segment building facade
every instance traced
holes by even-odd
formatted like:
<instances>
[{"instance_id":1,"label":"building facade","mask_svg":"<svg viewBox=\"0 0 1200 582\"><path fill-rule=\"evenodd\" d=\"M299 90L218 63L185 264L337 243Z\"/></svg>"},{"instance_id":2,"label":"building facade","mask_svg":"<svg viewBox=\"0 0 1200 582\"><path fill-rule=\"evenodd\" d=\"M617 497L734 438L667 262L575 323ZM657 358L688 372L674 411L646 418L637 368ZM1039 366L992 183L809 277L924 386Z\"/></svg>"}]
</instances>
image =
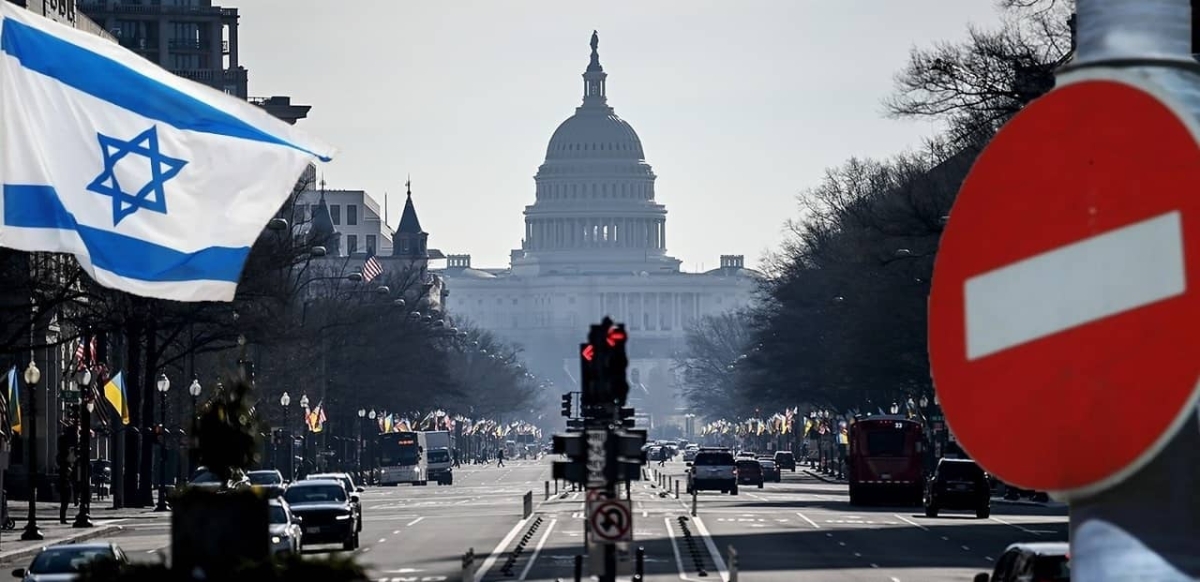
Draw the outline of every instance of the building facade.
<instances>
[{"instance_id":1,"label":"building facade","mask_svg":"<svg viewBox=\"0 0 1200 582\"><path fill-rule=\"evenodd\" d=\"M10 3L16 4L52 20L107 39L115 41L116 37L111 34L99 24L77 10L77 0L9 0Z\"/></svg>"},{"instance_id":2,"label":"building facade","mask_svg":"<svg viewBox=\"0 0 1200 582\"><path fill-rule=\"evenodd\" d=\"M210 0L87 0L79 2L78 9L111 33L121 45L137 53L179 76L202 83L244 99L248 97L247 89L248 73L239 63L238 46L238 9L214 6Z\"/></svg>"},{"instance_id":3,"label":"building facade","mask_svg":"<svg viewBox=\"0 0 1200 582\"><path fill-rule=\"evenodd\" d=\"M640 411L649 412L660 423L679 412L674 358L685 348L686 328L697 318L747 306L751 300L760 274L745 268L743 255L722 255L719 268L699 274L680 271L680 262L666 253L666 207L655 200L655 173L646 159L642 142L631 125L619 117L607 101L607 76L599 61L598 36L593 32L590 61L583 75L583 103L554 131L535 179L535 201L524 208L525 232L519 248L511 252L508 269L475 268L469 255L449 255L444 273L451 293L446 305L453 317L468 320L520 345L532 370L553 380L562 392L579 389L577 344L585 338L588 325L607 315L625 324L630 333L631 398Z\"/></svg>"}]
</instances>

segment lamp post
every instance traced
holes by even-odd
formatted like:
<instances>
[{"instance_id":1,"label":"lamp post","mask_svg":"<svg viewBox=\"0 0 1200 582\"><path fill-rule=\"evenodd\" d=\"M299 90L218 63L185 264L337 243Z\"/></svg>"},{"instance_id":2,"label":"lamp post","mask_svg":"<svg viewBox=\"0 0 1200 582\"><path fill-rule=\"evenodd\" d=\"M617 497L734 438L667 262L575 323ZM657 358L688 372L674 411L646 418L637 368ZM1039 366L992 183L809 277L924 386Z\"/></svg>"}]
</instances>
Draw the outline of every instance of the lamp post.
<instances>
[{"instance_id":1,"label":"lamp post","mask_svg":"<svg viewBox=\"0 0 1200 582\"><path fill-rule=\"evenodd\" d=\"M82 405L80 409L80 448L82 452L81 456L80 479L80 499L79 508L73 524L74 528L87 528L93 526L90 516L91 484L91 415L94 405L90 387L93 377L91 370L85 367L77 376L77 382L80 388L82 400Z\"/></svg>"},{"instance_id":2,"label":"lamp post","mask_svg":"<svg viewBox=\"0 0 1200 582\"><path fill-rule=\"evenodd\" d=\"M196 446L197 418L197 405L198 399L202 391L202 387L197 378L193 377L193 382L189 385L188 390L191 400L190 445L188 451L188 466L189 476L195 469L195 458L198 453L198 447Z\"/></svg>"},{"instance_id":3,"label":"lamp post","mask_svg":"<svg viewBox=\"0 0 1200 582\"><path fill-rule=\"evenodd\" d=\"M356 450L356 463L359 480L362 481L363 470L362 463L362 451L364 443L364 426L367 410L359 408L358 413L359 420L358 433L358 439Z\"/></svg>"},{"instance_id":4,"label":"lamp post","mask_svg":"<svg viewBox=\"0 0 1200 582\"><path fill-rule=\"evenodd\" d=\"M37 385L41 378L41 373L32 359L24 372L24 378L29 394L29 422L28 430L23 426L23 431L29 443L28 468L27 475L30 483L29 490L28 513L27 523L20 540L29 541L36 541L45 539L37 525L36 505L38 476L37 457L37 416L35 392Z\"/></svg>"},{"instance_id":5,"label":"lamp post","mask_svg":"<svg viewBox=\"0 0 1200 582\"><path fill-rule=\"evenodd\" d=\"M165 479L166 474L165 467L166 445L165 423L166 421L166 395L170 387L170 382L165 373L161 373L157 381L156 386L160 396L160 425L164 430L160 436L159 451L160 449L159 462L159 489L158 502L154 510L156 512L164 512L170 510L166 498L167 493Z\"/></svg>"},{"instance_id":6,"label":"lamp post","mask_svg":"<svg viewBox=\"0 0 1200 582\"><path fill-rule=\"evenodd\" d=\"M286 460L284 466L286 469L285 479L291 480L293 476L293 453L292 449L293 441L290 430L289 419L289 407L291 400L290 395L285 391L281 396L279 402L282 408L282 437L285 441L285 448L284 452Z\"/></svg>"},{"instance_id":7,"label":"lamp post","mask_svg":"<svg viewBox=\"0 0 1200 582\"><path fill-rule=\"evenodd\" d=\"M310 432L308 431L307 418L305 418L305 423L304 438L302 446L302 456L306 461L308 458L308 452L310 448L309 444L310 438ZM301 396L300 405L305 414L307 414L310 401L306 394Z\"/></svg>"},{"instance_id":8,"label":"lamp post","mask_svg":"<svg viewBox=\"0 0 1200 582\"><path fill-rule=\"evenodd\" d=\"M375 467L373 450L373 443L377 441L376 437L369 440L363 448L368 452L368 471L370 479L373 485L374 477L374 469ZM376 424L377 412L373 409L368 412L369 421L374 427Z\"/></svg>"}]
</instances>

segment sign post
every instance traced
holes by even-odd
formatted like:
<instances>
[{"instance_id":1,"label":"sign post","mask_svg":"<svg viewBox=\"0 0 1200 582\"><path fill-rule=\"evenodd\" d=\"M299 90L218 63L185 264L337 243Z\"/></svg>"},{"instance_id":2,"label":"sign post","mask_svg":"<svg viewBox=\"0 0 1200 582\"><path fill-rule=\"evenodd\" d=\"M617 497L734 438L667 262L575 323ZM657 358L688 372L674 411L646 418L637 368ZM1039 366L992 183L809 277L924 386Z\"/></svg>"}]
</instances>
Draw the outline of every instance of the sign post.
<instances>
[{"instance_id":1,"label":"sign post","mask_svg":"<svg viewBox=\"0 0 1200 582\"><path fill-rule=\"evenodd\" d=\"M1120 579L1189 580L1200 576L1200 559L1192 546L1200 533L1200 469L1194 455L1200 447L1197 407L1200 360L1195 354L1200 318L1200 195L1200 77L1190 53L1189 0L1080 0L1077 57L1059 76L1057 89L1029 105L999 132L975 163L958 196L940 244L930 299L929 346L932 374L951 434L969 455L1002 480L1024 488L1046 491L1071 503L1071 576L1103 582ZM1014 421L1030 429L1012 431Z\"/></svg>"}]
</instances>

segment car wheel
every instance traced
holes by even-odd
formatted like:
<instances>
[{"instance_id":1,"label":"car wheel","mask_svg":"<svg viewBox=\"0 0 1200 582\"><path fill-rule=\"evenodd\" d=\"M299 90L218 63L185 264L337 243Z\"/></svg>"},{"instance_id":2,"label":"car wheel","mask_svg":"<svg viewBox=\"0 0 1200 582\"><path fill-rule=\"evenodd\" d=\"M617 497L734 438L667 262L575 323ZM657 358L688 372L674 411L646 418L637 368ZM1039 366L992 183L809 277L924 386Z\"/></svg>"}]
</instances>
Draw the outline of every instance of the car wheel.
<instances>
[{"instance_id":1,"label":"car wheel","mask_svg":"<svg viewBox=\"0 0 1200 582\"><path fill-rule=\"evenodd\" d=\"M939 511L937 507L932 505L927 505L925 508L925 513L926 517L935 518L938 516Z\"/></svg>"},{"instance_id":2,"label":"car wheel","mask_svg":"<svg viewBox=\"0 0 1200 582\"><path fill-rule=\"evenodd\" d=\"M738 489L735 485L730 491L730 494L735 496L738 495Z\"/></svg>"},{"instance_id":3,"label":"car wheel","mask_svg":"<svg viewBox=\"0 0 1200 582\"><path fill-rule=\"evenodd\" d=\"M764 481L759 481L757 485L758 488L760 489L764 488Z\"/></svg>"},{"instance_id":4,"label":"car wheel","mask_svg":"<svg viewBox=\"0 0 1200 582\"><path fill-rule=\"evenodd\" d=\"M977 510L976 515L978 519L988 519L990 516L990 508L986 508Z\"/></svg>"}]
</instances>

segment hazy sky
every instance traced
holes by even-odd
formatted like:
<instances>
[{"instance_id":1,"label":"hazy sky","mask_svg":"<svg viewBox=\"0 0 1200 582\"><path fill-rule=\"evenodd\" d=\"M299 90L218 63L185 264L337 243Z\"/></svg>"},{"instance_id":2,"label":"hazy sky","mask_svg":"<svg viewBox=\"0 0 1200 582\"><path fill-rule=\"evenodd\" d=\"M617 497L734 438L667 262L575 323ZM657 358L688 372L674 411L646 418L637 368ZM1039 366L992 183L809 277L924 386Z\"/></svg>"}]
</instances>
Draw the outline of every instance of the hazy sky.
<instances>
[{"instance_id":1,"label":"hazy sky","mask_svg":"<svg viewBox=\"0 0 1200 582\"><path fill-rule=\"evenodd\" d=\"M990 27L999 21L991 0L617 0L582 2L563 0L463 0L424 2L405 0L229 0L223 4L241 8L240 60L249 70L251 96L287 95L314 108L300 126L340 148L338 159L322 168L330 188L366 189L380 203L390 191L390 223L398 222L406 175L412 175L415 203L432 248L472 255L474 266L506 267L509 250L520 246L523 207L534 202L534 176L553 130L579 106L592 29L599 30L601 61L608 75L608 103L638 131L656 175L657 200L668 207L668 250L689 270L716 267L719 254L744 254L752 264L781 241L783 220L796 215L795 194L819 181L824 169L851 156L885 156L917 145L937 128L929 122L887 120L880 105L913 45L964 38L969 22Z\"/></svg>"}]
</instances>

